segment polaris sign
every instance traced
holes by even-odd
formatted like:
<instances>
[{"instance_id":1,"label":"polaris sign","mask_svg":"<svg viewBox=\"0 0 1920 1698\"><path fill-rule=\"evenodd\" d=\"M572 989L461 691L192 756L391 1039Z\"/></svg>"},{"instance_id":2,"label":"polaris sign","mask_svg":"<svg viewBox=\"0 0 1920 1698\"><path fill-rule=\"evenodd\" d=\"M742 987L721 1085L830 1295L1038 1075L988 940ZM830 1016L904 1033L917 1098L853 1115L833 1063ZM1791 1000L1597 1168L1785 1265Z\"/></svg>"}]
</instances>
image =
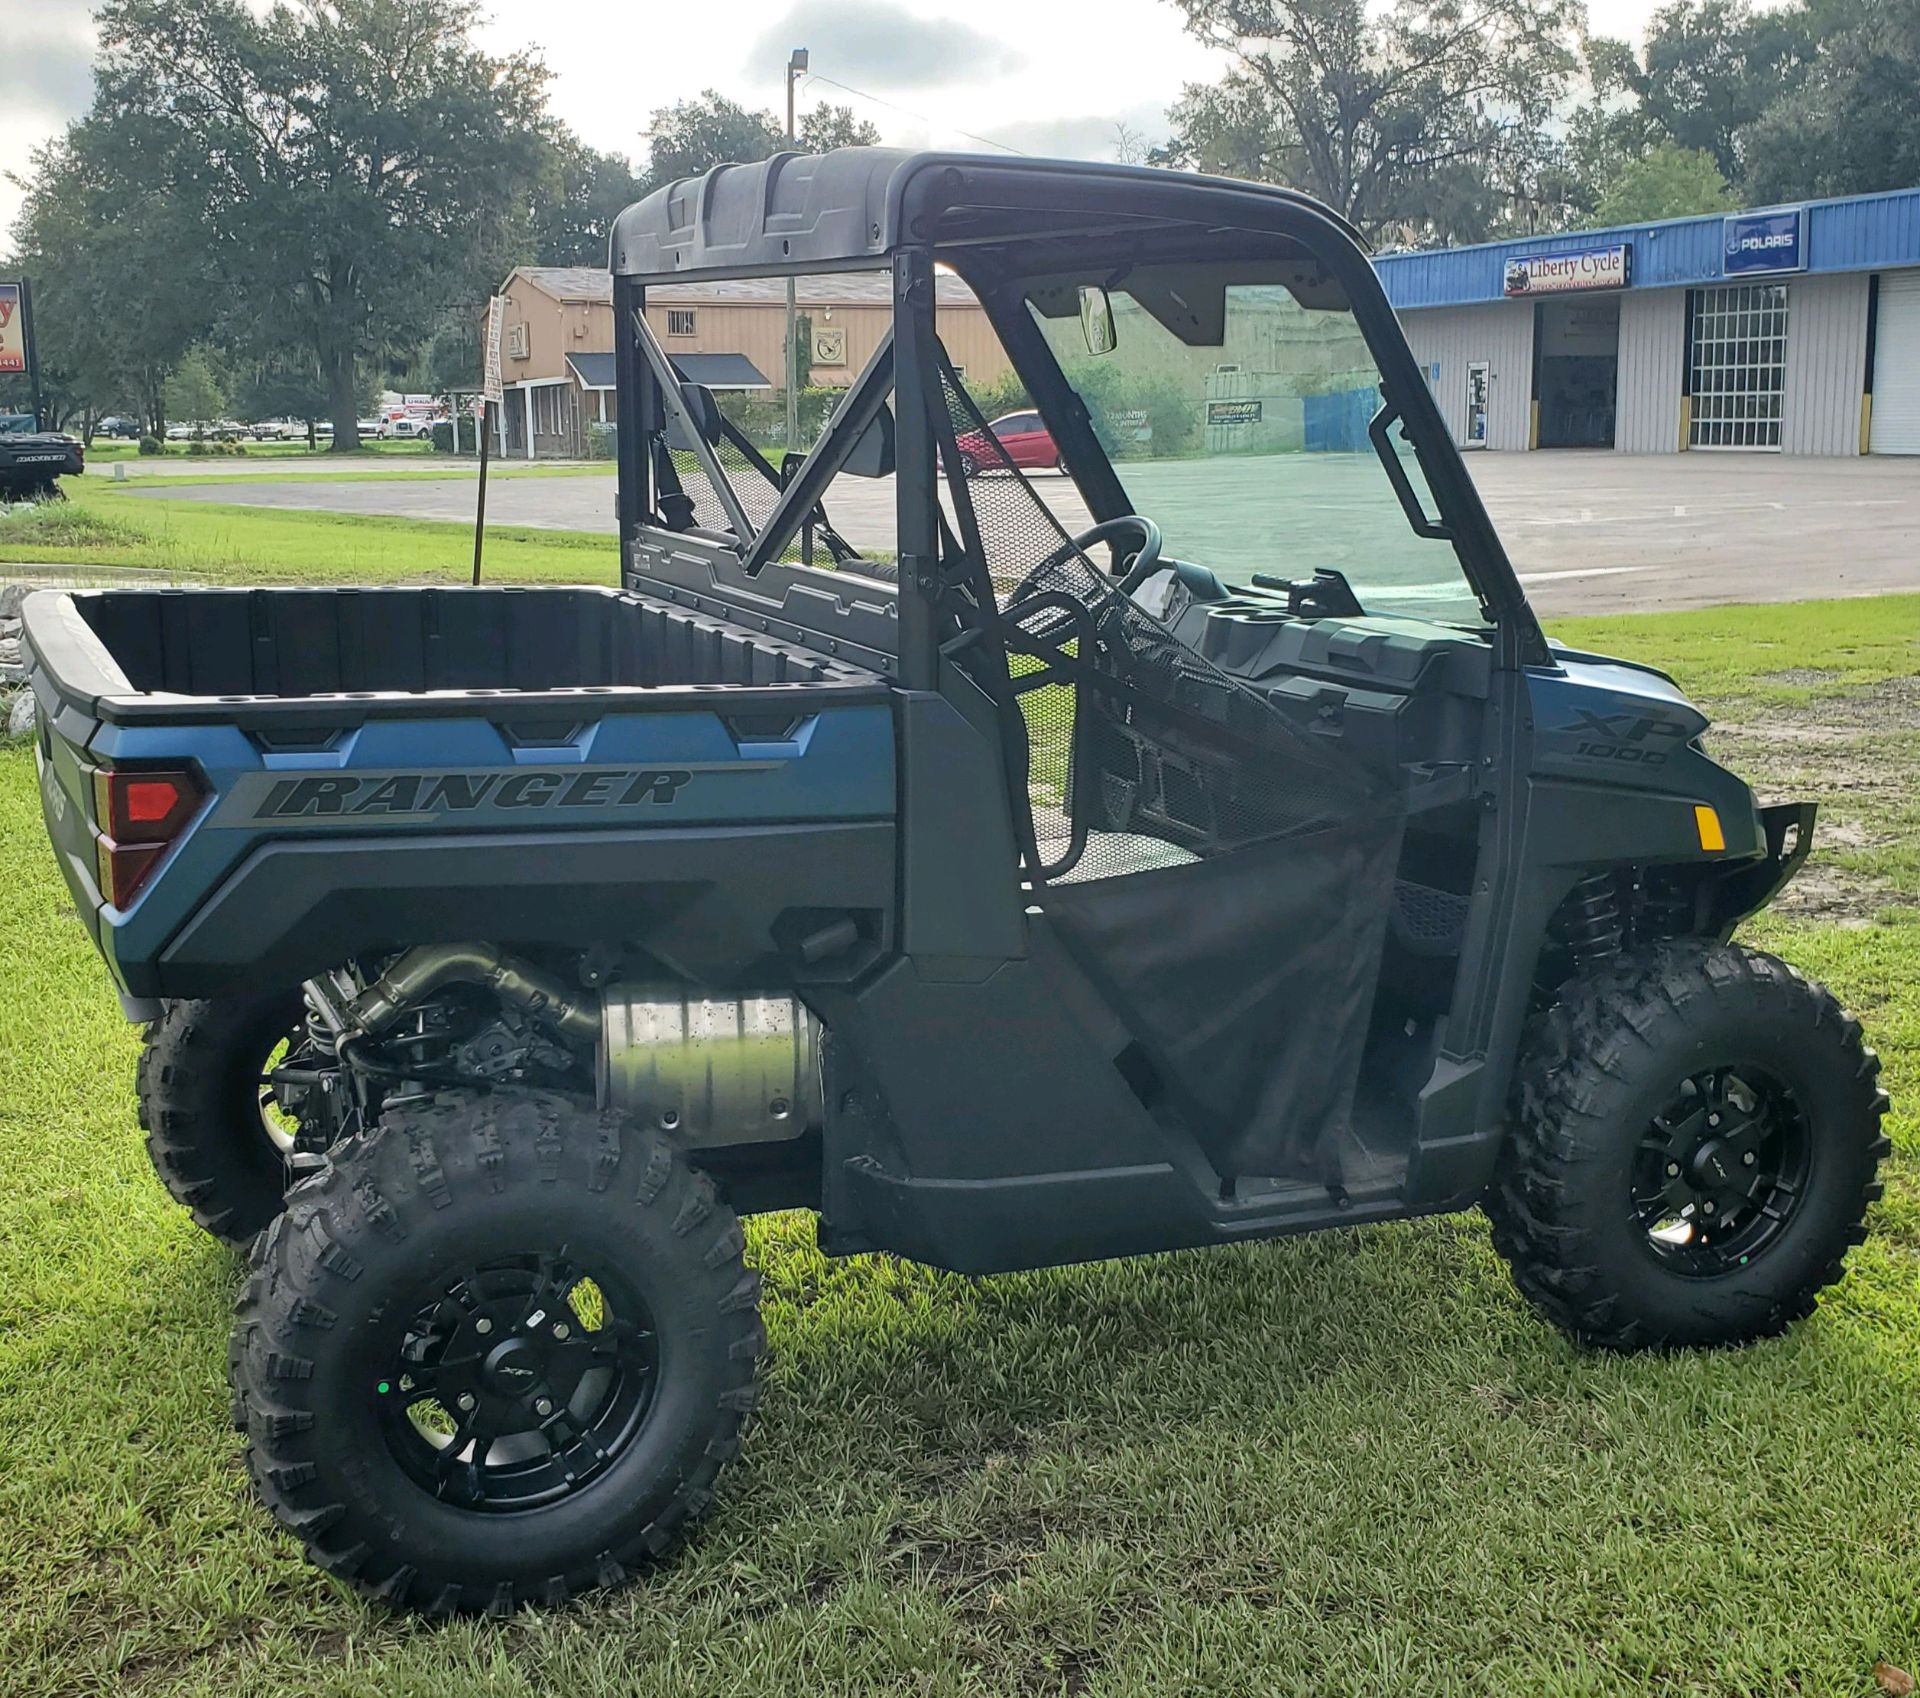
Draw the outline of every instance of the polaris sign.
<instances>
[{"instance_id":1,"label":"polaris sign","mask_svg":"<svg viewBox=\"0 0 1920 1698\"><path fill-rule=\"evenodd\" d=\"M1724 274L1730 277L1804 270L1806 263L1805 208L1787 210L1729 215L1724 221Z\"/></svg>"}]
</instances>

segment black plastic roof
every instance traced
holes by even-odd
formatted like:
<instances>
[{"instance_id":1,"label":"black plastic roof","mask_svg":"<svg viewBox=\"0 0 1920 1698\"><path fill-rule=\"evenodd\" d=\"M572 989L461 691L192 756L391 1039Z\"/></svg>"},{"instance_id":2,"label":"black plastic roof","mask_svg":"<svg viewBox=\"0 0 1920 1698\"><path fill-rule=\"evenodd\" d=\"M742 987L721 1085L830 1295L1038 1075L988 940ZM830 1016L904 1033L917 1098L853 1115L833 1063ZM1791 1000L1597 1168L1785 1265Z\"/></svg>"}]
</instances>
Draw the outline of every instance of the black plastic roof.
<instances>
[{"instance_id":1,"label":"black plastic roof","mask_svg":"<svg viewBox=\"0 0 1920 1698\"><path fill-rule=\"evenodd\" d=\"M618 216L609 242L612 273L655 281L705 274L761 275L877 266L911 241L948 239L949 230L929 228L928 206L967 205L969 242L999 234L1017 240L1037 234L1063 203L1081 200L1109 221L1233 223L1237 214L1263 224L1293 212L1331 223L1358 241L1336 214L1291 190L1142 167L879 148L851 148L818 155L780 154L759 163L722 166L657 190Z\"/></svg>"}]
</instances>

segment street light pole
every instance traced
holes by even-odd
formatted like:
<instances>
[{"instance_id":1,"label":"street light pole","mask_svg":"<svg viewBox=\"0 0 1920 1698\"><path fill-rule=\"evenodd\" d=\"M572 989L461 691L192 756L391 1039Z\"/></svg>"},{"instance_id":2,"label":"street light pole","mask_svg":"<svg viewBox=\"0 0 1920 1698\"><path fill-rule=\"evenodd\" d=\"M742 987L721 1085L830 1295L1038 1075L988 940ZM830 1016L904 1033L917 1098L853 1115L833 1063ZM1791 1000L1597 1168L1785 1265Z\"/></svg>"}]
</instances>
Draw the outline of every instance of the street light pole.
<instances>
[{"instance_id":1,"label":"street light pole","mask_svg":"<svg viewBox=\"0 0 1920 1698\"><path fill-rule=\"evenodd\" d=\"M798 379L800 364L797 342L797 300L795 279L790 274L786 280L786 297L785 448L790 454L798 448ZM797 48L792 51L786 72L786 141L789 151L796 145L795 94L797 78L808 70L809 57L807 48Z\"/></svg>"}]
</instances>

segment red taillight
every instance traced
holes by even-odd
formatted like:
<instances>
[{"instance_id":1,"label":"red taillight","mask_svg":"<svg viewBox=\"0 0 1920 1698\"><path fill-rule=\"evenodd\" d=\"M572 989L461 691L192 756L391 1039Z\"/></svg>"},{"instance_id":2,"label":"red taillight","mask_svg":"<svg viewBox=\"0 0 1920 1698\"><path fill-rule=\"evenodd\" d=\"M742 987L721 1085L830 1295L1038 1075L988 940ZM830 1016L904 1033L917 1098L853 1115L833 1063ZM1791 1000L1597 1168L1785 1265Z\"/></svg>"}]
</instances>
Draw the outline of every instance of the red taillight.
<instances>
[{"instance_id":1,"label":"red taillight","mask_svg":"<svg viewBox=\"0 0 1920 1698\"><path fill-rule=\"evenodd\" d=\"M197 774L189 770L97 769L94 774L97 868L102 896L115 907L125 907L153 868L198 809L206 791Z\"/></svg>"},{"instance_id":2,"label":"red taillight","mask_svg":"<svg viewBox=\"0 0 1920 1698\"><path fill-rule=\"evenodd\" d=\"M200 779L190 770L98 769L94 776L96 818L99 829L118 844L167 844L196 811L204 793Z\"/></svg>"}]
</instances>

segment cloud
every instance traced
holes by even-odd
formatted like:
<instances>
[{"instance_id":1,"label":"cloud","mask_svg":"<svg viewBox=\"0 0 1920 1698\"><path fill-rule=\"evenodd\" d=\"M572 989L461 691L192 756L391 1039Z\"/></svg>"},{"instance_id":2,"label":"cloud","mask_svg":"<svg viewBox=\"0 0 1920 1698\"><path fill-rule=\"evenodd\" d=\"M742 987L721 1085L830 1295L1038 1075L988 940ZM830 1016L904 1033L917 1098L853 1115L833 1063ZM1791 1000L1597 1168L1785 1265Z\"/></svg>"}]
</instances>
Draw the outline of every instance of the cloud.
<instances>
[{"instance_id":1,"label":"cloud","mask_svg":"<svg viewBox=\"0 0 1920 1698\"><path fill-rule=\"evenodd\" d=\"M1132 136L1149 144L1163 143L1169 134L1163 106L1139 103L1114 114L1093 114L1020 120L982 128L982 136L1034 156L1106 161L1118 158L1119 125L1123 123Z\"/></svg>"},{"instance_id":2,"label":"cloud","mask_svg":"<svg viewBox=\"0 0 1920 1698\"><path fill-rule=\"evenodd\" d=\"M839 81L900 92L984 81L1019 70L1027 61L1023 52L958 20L919 17L891 0L799 0L781 19L762 32L750 51L747 63L756 70L777 69L794 47L807 47L820 73Z\"/></svg>"},{"instance_id":3,"label":"cloud","mask_svg":"<svg viewBox=\"0 0 1920 1698\"><path fill-rule=\"evenodd\" d=\"M6 20L0 30L0 109L12 118L63 121L84 112L92 99L93 25L85 7L74 0L6 0Z\"/></svg>"}]
</instances>

